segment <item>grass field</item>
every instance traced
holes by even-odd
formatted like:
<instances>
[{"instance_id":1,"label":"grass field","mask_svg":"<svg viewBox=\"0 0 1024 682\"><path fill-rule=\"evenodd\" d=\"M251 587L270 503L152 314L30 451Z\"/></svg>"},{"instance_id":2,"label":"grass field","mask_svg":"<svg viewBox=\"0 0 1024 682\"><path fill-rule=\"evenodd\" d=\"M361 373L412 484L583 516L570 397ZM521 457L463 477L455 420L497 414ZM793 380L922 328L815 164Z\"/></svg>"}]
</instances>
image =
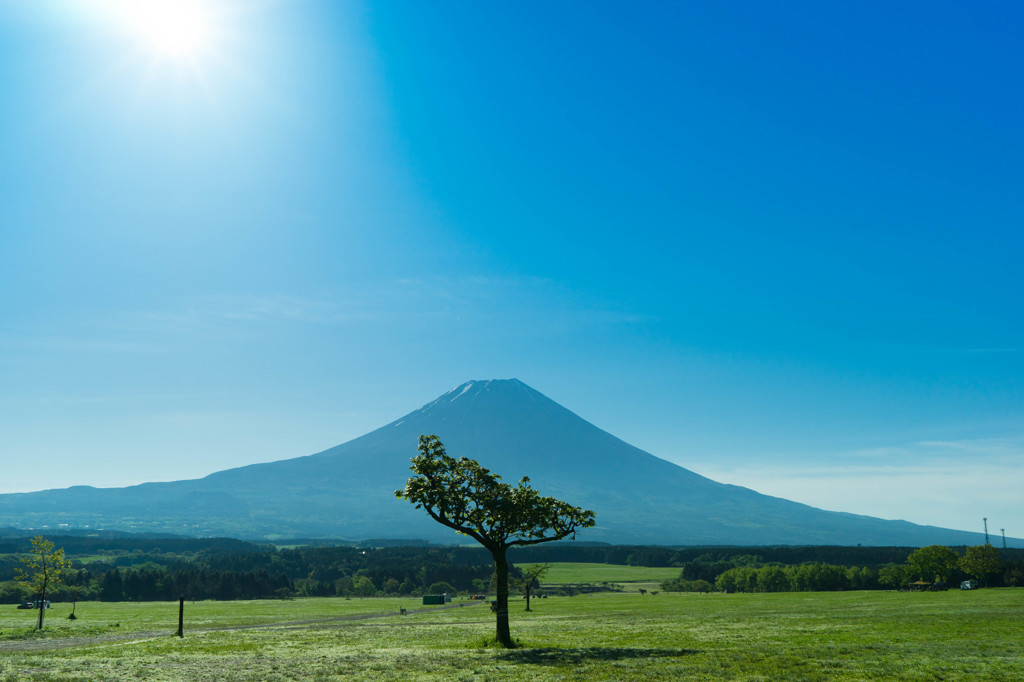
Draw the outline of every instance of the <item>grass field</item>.
<instances>
[{"instance_id":1,"label":"grass field","mask_svg":"<svg viewBox=\"0 0 1024 682\"><path fill-rule=\"evenodd\" d=\"M28 634L38 616L38 610L17 610L15 605L3 605L0 615L0 652L4 642L32 640L59 640L63 638L100 637L164 631L177 632L178 602L124 602L118 603L96 602L79 602L75 608L77 619L72 621L67 618L72 608L70 604L55 604L46 612L43 632ZM185 625L190 630L248 627L263 624L280 624L295 621L321 620L371 614L376 615L397 612L402 608L420 609L420 599L407 598L371 598L347 600L343 598L314 598L294 600L259 600L226 602L204 601L185 603Z\"/></svg>"},{"instance_id":2,"label":"grass field","mask_svg":"<svg viewBox=\"0 0 1024 682\"><path fill-rule=\"evenodd\" d=\"M681 568L675 567L648 567L617 565L597 563L554 563L542 579L543 584L568 584L612 582L617 583L659 583L665 580L679 577Z\"/></svg>"},{"instance_id":3,"label":"grass field","mask_svg":"<svg viewBox=\"0 0 1024 682\"><path fill-rule=\"evenodd\" d=\"M967 592L922 593L868 592L729 595L604 593L539 600L530 614L516 601L511 612L512 631L523 647L509 652L483 645L493 633L493 615L482 605L357 620L312 620L397 612L399 607L423 609L411 599L306 599L283 601L186 603L186 637L175 638L177 603L78 604L78 621L67 621L68 605L57 605L50 611L48 631L41 636L30 633L33 613L5 605L0 611L0 679L5 680L216 680L445 679L546 679L935 680L1019 680L1024 678L1024 589L992 589ZM239 630L214 629L262 625Z\"/></svg>"}]
</instances>

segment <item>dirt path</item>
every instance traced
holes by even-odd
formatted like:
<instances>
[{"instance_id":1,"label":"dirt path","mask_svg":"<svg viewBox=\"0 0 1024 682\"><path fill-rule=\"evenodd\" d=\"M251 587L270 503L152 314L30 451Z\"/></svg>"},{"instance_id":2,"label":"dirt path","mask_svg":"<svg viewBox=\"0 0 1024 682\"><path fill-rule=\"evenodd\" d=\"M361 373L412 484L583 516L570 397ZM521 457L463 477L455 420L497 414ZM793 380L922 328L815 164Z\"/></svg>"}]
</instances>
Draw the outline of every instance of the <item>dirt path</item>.
<instances>
[{"instance_id":1,"label":"dirt path","mask_svg":"<svg viewBox=\"0 0 1024 682\"><path fill-rule=\"evenodd\" d=\"M145 631L87 637L75 637L55 639L17 640L0 642L0 653L55 650L105 644L118 644L127 645L159 638L175 636L176 632L162 631ZM278 628L300 628L337 622L366 620L400 616L400 611L382 613L358 614L325 618L289 621L278 621L256 624L186 629L185 635L212 632ZM440 611L478 604L487 602L461 602L452 604L427 608L406 610L406 616Z\"/></svg>"}]
</instances>

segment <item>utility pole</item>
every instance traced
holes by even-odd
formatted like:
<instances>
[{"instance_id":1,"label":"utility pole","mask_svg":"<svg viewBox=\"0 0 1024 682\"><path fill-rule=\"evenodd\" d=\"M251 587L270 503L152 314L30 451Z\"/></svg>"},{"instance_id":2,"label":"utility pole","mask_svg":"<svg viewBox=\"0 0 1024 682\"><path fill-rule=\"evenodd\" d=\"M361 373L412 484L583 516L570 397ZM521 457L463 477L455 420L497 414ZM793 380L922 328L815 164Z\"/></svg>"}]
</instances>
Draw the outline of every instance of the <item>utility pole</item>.
<instances>
[{"instance_id":1,"label":"utility pole","mask_svg":"<svg viewBox=\"0 0 1024 682\"><path fill-rule=\"evenodd\" d=\"M1003 544L1003 549L1007 548L1006 544L1005 533L1005 529L1001 529L1002 538Z\"/></svg>"},{"instance_id":2,"label":"utility pole","mask_svg":"<svg viewBox=\"0 0 1024 682\"><path fill-rule=\"evenodd\" d=\"M985 544L988 545L990 544L989 540L989 536L987 528L987 517L983 517L984 526L985 540Z\"/></svg>"}]
</instances>

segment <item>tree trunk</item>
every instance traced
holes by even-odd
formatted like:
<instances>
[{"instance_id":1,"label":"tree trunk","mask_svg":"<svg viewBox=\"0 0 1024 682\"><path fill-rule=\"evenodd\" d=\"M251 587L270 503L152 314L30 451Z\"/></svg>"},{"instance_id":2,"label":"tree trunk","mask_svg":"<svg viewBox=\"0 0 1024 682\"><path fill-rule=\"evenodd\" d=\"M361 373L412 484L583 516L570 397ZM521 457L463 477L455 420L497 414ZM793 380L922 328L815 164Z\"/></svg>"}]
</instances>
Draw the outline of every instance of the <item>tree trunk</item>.
<instances>
[{"instance_id":1,"label":"tree trunk","mask_svg":"<svg viewBox=\"0 0 1024 682\"><path fill-rule=\"evenodd\" d=\"M43 629L44 610L45 604L45 597L48 585L48 576L44 571L41 583L39 608L38 627L40 631Z\"/></svg>"},{"instance_id":2,"label":"tree trunk","mask_svg":"<svg viewBox=\"0 0 1024 682\"><path fill-rule=\"evenodd\" d=\"M532 589L532 584L526 584L525 591L526 607L525 609L528 613L530 610L530 601ZM532 578L530 582L532 583Z\"/></svg>"},{"instance_id":3,"label":"tree trunk","mask_svg":"<svg viewBox=\"0 0 1024 682\"><path fill-rule=\"evenodd\" d=\"M506 556L506 548L500 547L491 550L495 568L496 586L496 638L499 644L507 649L515 647L510 635L508 615L508 580L509 568Z\"/></svg>"}]
</instances>

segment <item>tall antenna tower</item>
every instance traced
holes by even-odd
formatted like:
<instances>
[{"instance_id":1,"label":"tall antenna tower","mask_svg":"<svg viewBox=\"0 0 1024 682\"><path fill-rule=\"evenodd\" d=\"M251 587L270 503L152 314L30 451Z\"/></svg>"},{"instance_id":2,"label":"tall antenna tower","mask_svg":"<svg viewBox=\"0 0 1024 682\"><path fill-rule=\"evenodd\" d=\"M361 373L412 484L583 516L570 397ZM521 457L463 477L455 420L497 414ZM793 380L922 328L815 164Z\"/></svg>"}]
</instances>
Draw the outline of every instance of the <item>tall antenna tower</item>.
<instances>
[{"instance_id":1,"label":"tall antenna tower","mask_svg":"<svg viewBox=\"0 0 1024 682\"><path fill-rule=\"evenodd\" d=\"M1006 544L1005 533L1005 529L1001 529L1002 538L1003 544L1003 549L1007 548Z\"/></svg>"},{"instance_id":2,"label":"tall antenna tower","mask_svg":"<svg viewBox=\"0 0 1024 682\"><path fill-rule=\"evenodd\" d=\"M989 536L987 528L987 517L983 517L984 526L985 540L985 544L988 545L990 544L989 540Z\"/></svg>"}]
</instances>

